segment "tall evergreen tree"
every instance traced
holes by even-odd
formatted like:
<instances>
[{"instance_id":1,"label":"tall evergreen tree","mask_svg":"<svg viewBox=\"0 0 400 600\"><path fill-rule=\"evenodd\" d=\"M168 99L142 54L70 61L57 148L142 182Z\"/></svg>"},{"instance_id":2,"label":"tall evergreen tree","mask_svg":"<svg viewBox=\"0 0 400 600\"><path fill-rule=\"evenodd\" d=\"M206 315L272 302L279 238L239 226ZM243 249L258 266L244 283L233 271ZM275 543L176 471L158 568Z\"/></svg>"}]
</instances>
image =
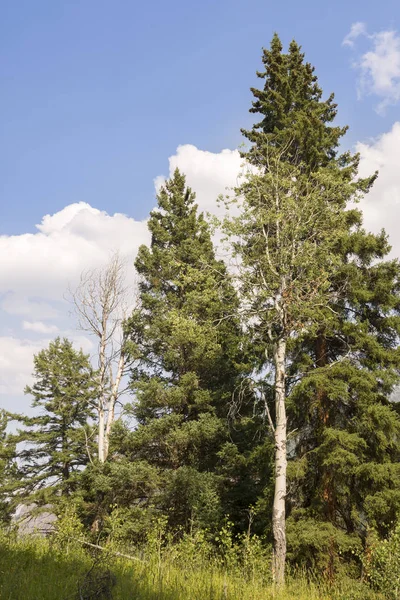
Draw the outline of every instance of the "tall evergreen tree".
<instances>
[{"instance_id":1,"label":"tall evergreen tree","mask_svg":"<svg viewBox=\"0 0 400 600\"><path fill-rule=\"evenodd\" d=\"M228 407L241 367L237 362L243 339L237 320L237 297L223 261L216 259L208 225L202 214L198 214L194 193L186 187L184 175L176 170L172 178L163 186L158 195L158 208L152 211L149 221L152 245L140 247L135 266L141 277L140 284L141 309L133 314L128 326L131 340L141 365L132 375L132 387L136 395L134 413L139 425L132 438L132 456L137 460L142 459L159 469L164 479L162 502L169 506L171 523L187 525L192 517L208 526L220 516L220 484L224 479L218 475L219 455L228 440L227 421Z\"/></svg>"},{"instance_id":2,"label":"tall evergreen tree","mask_svg":"<svg viewBox=\"0 0 400 600\"><path fill-rule=\"evenodd\" d=\"M385 234L374 236L363 231L361 212L355 209L346 210L346 203L369 190L376 176L361 180L356 180L359 157L347 152L340 154L338 150L341 139L347 129L333 125L337 110L332 94L325 102L312 66L305 62L299 46L293 41L286 55L276 34L269 49L263 52L263 71L257 74L264 82L263 89L251 89L255 98L251 111L261 117L251 130L243 132L252 145L243 154L247 161L268 174L271 170L271 158L278 152L283 171L296 170L296 182L304 175L314 180L328 178L332 193L328 203L337 203L346 222L346 235L338 235L335 251L336 271L330 278L329 303L319 316L319 326L305 329L289 340L286 361L286 387L289 427L298 430L290 447L290 457L298 459L288 466L292 481L287 509L293 508L291 522L292 550L315 557L316 550L328 555L333 534L343 541L342 532L364 531L373 507L385 507L385 522L395 514L398 446L398 418L389 401L390 392L398 380L399 356L397 348L399 267L396 261L382 262L389 249ZM306 526L311 520L315 524L312 535Z\"/></svg>"},{"instance_id":3,"label":"tall evergreen tree","mask_svg":"<svg viewBox=\"0 0 400 600\"><path fill-rule=\"evenodd\" d=\"M241 130L251 144L250 148L243 154L248 161L258 166L266 164L268 149L272 146L276 146L282 154L282 158L294 165L299 165L308 172L312 172L321 167L337 162L341 168L342 174L346 172L342 167L355 165L358 157L343 153L338 159L337 154L341 137L345 134L348 128L332 125L337 115L337 106L334 102L334 94L330 95L326 101L322 99L323 92L319 86L317 77L311 64L304 61L305 57L300 47L294 40L290 43L288 54L282 53L283 47L277 33L272 38L270 49L263 49L263 70L257 73L258 77L264 81L263 89L251 88L254 98L250 112L254 114L259 114L262 119L249 130ZM350 169L349 177L354 172Z\"/></svg>"},{"instance_id":4,"label":"tall evergreen tree","mask_svg":"<svg viewBox=\"0 0 400 600\"><path fill-rule=\"evenodd\" d=\"M400 515L400 419L391 398L400 375L400 354L398 343L400 328L400 269L397 260L384 260L390 249L385 235L366 234L361 228L361 213L353 211L354 224L341 248L342 264L332 284L333 288L345 287L346 295L330 305L330 318L315 336L304 336L297 347L297 355L290 368L292 381L300 370L307 373L300 384L293 389L290 411L293 426L298 428L296 456L292 466L292 492L290 502L293 508L289 527L298 557L309 563L322 556L325 562L327 571L333 577L339 549L349 547L346 537L364 540L369 526L375 526L383 535Z\"/></svg>"},{"instance_id":5,"label":"tall evergreen tree","mask_svg":"<svg viewBox=\"0 0 400 600\"><path fill-rule=\"evenodd\" d=\"M12 417L4 410L0 410L0 480L1 484L0 493L0 522L6 522L10 519L12 511L12 504L10 495L15 485L17 476L16 447L11 435L7 430L8 425Z\"/></svg>"},{"instance_id":6,"label":"tall evergreen tree","mask_svg":"<svg viewBox=\"0 0 400 600\"><path fill-rule=\"evenodd\" d=\"M15 500L44 501L53 500L60 495L70 495L77 487L77 481L81 470L89 461L91 420L93 413L92 405L96 396L95 377L88 357L81 351L75 351L70 340L58 338L34 357L34 384L25 388L25 393L33 396L32 406L37 412L36 416L19 418L24 427L14 435L14 440L18 445L18 453L20 478L14 494Z\"/></svg>"}]
</instances>

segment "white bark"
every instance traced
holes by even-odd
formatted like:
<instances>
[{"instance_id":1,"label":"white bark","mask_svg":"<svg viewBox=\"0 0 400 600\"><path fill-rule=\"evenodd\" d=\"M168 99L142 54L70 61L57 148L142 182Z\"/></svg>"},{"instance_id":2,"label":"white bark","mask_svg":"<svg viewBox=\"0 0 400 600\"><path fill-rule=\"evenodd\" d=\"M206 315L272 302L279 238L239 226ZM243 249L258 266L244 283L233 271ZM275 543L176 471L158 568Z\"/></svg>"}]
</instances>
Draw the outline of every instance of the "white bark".
<instances>
[{"instance_id":1,"label":"white bark","mask_svg":"<svg viewBox=\"0 0 400 600\"><path fill-rule=\"evenodd\" d=\"M301 165L291 164L284 156L287 146L279 148L275 143L263 148L260 165L247 167L244 184L238 187L236 199L240 214L224 221L224 227L233 244L233 256L237 259L238 287L242 302L242 310L247 319L247 325L258 329L258 334L265 337L267 349L274 345L275 395L275 421L265 401L265 411L275 442L275 490L272 521L274 544L274 581L280 585L284 584L286 547L285 516L287 456L287 433L285 376L286 342L297 337L315 323L321 324L332 299L331 278L336 272L337 233L346 230L342 199L354 193L347 182L340 184L323 170L307 175Z\"/></svg>"},{"instance_id":2,"label":"white bark","mask_svg":"<svg viewBox=\"0 0 400 600\"><path fill-rule=\"evenodd\" d=\"M98 437L97 441L99 462L106 462L109 450L109 441L112 425L115 419L115 409L117 401L121 394L121 383L126 365L126 355L123 347L125 342L122 330L122 325L129 309L129 305L134 303L127 300L127 290L125 286L125 266L117 253L104 268L86 272L82 274L80 284L75 291L69 293L78 318L79 327L97 338L97 344L98 376L99 386L96 408L98 415Z\"/></svg>"},{"instance_id":3,"label":"white bark","mask_svg":"<svg viewBox=\"0 0 400 600\"><path fill-rule=\"evenodd\" d=\"M274 543L274 581L279 585L283 585L285 574L286 544L286 526L285 522L286 516L286 492L287 450L286 446L287 442L287 424L285 398L285 376L286 342L283 338L277 341L274 355L275 371L275 396L276 422L274 435L275 437L275 491L274 495L272 524Z\"/></svg>"},{"instance_id":4,"label":"white bark","mask_svg":"<svg viewBox=\"0 0 400 600\"><path fill-rule=\"evenodd\" d=\"M99 354L98 358L99 366L99 387L98 410L98 455L99 461L103 463L105 460L104 443L105 445L105 433L104 429L105 423L105 412L104 410L107 405L106 390L107 381L106 380L106 370L107 368L106 353L107 319L103 313L102 317L101 332L99 344Z\"/></svg>"},{"instance_id":5,"label":"white bark","mask_svg":"<svg viewBox=\"0 0 400 600\"><path fill-rule=\"evenodd\" d=\"M104 451L104 429L105 415L104 411L101 407L98 412L98 458L101 463L105 462Z\"/></svg>"},{"instance_id":6,"label":"white bark","mask_svg":"<svg viewBox=\"0 0 400 600\"><path fill-rule=\"evenodd\" d=\"M105 461L108 457L109 449L109 445L111 429L113 423L115 419L115 408L118 397L119 392L125 364L125 356L123 351L121 349L120 353L115 379L113 383L112 389L108 404L108 409L107 420L104 438L104 450L103 455Z\"/></svg>"}]
</instances>

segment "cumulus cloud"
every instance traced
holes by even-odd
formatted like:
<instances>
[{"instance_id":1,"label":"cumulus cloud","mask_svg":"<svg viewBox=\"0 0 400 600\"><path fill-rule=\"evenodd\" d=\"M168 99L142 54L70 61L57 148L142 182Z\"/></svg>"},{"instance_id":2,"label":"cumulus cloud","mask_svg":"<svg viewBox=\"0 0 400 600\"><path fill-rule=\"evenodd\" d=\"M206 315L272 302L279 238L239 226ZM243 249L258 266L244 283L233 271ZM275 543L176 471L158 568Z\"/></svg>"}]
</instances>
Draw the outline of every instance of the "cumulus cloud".
<instances>
[{"instance_id":1,"label":"cumulus cloud","mask_svg":"<svg viewBox=\"0 0 400 600\"><path fill-rule=\"evenodd\" d=\"M5 293L0 301L0 309L9 315L16 316L28 316L32 319L53 320L60 316L59 310L51 304L42 300L36 298L30 299L30 298L12 291Z\"/></svg>"},{"instance_id":2,"label":"cumulus cloud","mask_svg":"<svg viewBox=\"0 0 400 600\"><path fill-rule=\"evenodd\" d=\"M68 285L74 286L83 270L105 265L113 251L117 251L131 264L141 243L148 243L149 235L146 222L136 220L120 213L111 215L92 207L88 203L80 202L68 206L55 214L44 216L35 233L10 236L0 236L0 330L3 334L0 345L0 393L7 395L20 394L30 377L33 354L48 344L50 338L57 334L66 335L86 351L90 350L91 344L84 336L76 336L72 330L73 324L68 318L69 307L63 298ZM35 342L28 339L29 334L35 337ZM10 332L10 322L16 326ZM20 330L24 332L21 337Z\"/></svg>"},{"instance_id":3,"label":"cumulus cloud","mask_svg":"<svg viewBox=\"0 0 400 600\"><path fill-rule=\"evenodd\" d=\"M60 300L69 282L74 282L83 269L103 265L113 250L119 250L122 256L134 257L140 244L148 241L148 231L145 223L118 213L110 215L83 202L70 205L53 215L46 215L37 227L38 233L0 237L0 294L10 292L17 294L24 299L34 297Z\"/></svg>"},{"instance_id":4,"label":"cumulus cloud","mask_svg":"<svg viewBox=\"0 0 400 600\"><path fill-rule=\"evenodd\" d=\"M20 339L10 336L0 336L0 394L5 395L1 404L10 410L20 410L13 407L11 396L15 394L21 394L26 386L32 382L33 360L33 355L43 347L45 340L37 342L24 338Z\"/></svg>"},{"instance_id":5,"label":"cumulus cloud","mask_svg":"<svg viewBox=\"0 0 400 600\"><path fill-rule=\"evenodd\" d=\"M371 191L363 200L361 205L364 215L364 220L366 228L377 233L383 227L389 235L393 256L400 257L400 241L399 237L400 221L400 174L398 158L400 154L400 122L396 122L390 131L367 143L358 143L356 149L360 153L361 159L359 172L362 177L367 176L378 170L379 176Z\"/></svg>"},{"instance_id":6,"label":"cumulus cloud","mask_svg":"<svg viewBox=\"0 0 400 600\"><path fill-rule=\"evenodd\" d=\"M177 167L186 175L188 185L196 192L196 201L200 210L214 214L219 214L222 209L217 203L217 199L220 194L226 194L229 189L237 185L242 161L237 150L224 149L218 153L201 150L192 145L182 145L177 148L176 153L169 158L169 177ZM155 179L155 185L157 192L165 179L162 175Z\"/></svg>"},{"instance_id":7,"label":"cumulus cloud","mask_svg":"<svg viewBox=\"0 0 400 600\"><path fill-rule=\"evenodd\" d=\"M33 357L42 349L48 345L52 337L43 337L35 341L26 337L6 336L0 336L0 385L1 407L14 412L29 412L31 399L27 397L23 399L22 396L25 386L33 384ZM86 353L90 353L93 346L91 341L84 336L71 331L67 334L76 349L81 349ZM14 400L17 396L17 402Z\"/></svg>"},{"instance_id":8,"label":"cumulus cloud","mask_svg":"<svg viewBox=\"0 0 400 600\"><path fill-rule=\"evenodd\" d=\"M368 34L365 24L360 22L352 25L351 30L343 40L343 44L355 49L355 41L361 36L365 37L371 47L368 51L359 55L353 63L354 67L359 71L358 90L360 97L366 94L373 94L382 99L377 107L377 111L382 114L388 106L397 104L400 100L400 36L395 30L389 30Z\"/></svg>"},{"instance_id":9,"label":"cumulus cloud","mask_svg":"<svg viewBox=\"0 0 400 600\"><path fill-rule=\"evenodd\" d=\"M27 321L23 321L22 326L23 330L30 331L37 333L44 334L54 334L59 331L58 327L54 325L48 325L40 321L33 321L35 322Z\"/></svg>"}]
</instances>

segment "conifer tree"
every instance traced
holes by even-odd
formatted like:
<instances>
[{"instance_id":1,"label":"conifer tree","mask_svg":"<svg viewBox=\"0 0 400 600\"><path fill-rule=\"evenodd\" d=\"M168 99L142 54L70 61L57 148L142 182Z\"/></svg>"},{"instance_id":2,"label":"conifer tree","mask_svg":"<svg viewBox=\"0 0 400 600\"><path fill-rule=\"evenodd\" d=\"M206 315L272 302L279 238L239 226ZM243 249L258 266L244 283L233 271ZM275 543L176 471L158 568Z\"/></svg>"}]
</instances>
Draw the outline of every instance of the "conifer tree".
<instances>
[{"instance_id":1,"label":"conifer tree","mask_svg":"<svg viewBox=\"0 0 400 600\"><path fill-rule=\"evenodd\" d=\"M0 493L0 522L6 522L10 519L12 511L12 504L10 494L14 487L17 476L16 451L15 443L13 442L11 434L7 430L8 425L12 417L4 410L0 410L0 480L1 484Z\"/></svg>"},{"instance_id":2,"label":"conifer tree","mask_svg":"<svg viewBox=\"0 0 400 600\"><path fill-rule=\"evenodd\" d=\"M261 120L254 125L251 130L241 130L252 146L242 154L248 162L267 168L266 162L269 148L276 146L282 154L282 159L294 165L300 165L309 172L336 162L341 168L342 174L347 173L343 166L351 167L357 165L357 157L347 154L337 155L340 140L349 128L336 126L332 124L337 114L337 106L334 102L334 94L330 95L326 101L322 99L322 91L318 84L318 79L311 64L304 61L304 56L299 45L294 40L290 43L288 54L282 53L283 46L276 33L271 42L270 49L263 49L262 61L264 69L256 74L265 83L263 89L251 88L254 98L250 112L261 116ZM349 177L354 173L350 167Z\"/></svg>"},{"instance_id":3,"label":"conifer tree","mask_svg":"<svg viewBox=\"0 0 400 600\"><path fill-rule=\"evenodd\" d=\"M60 495L70 495L77 487L77 481L81 470L89 461L91 430L90 421L93 415L92 405L96 396L95 377L88 357L81 351L75 351L70 340L58 338L34 357L34 384L25 388L25 393L33 396L32 408L36 409L37 414L31 417L23 416L18 418L24 426L14 437L14 442L18 444L18 457L20 466L19 481L14 494L16 500L20 499L39 502L53 500Z\"/></svg>"},{"instance_id":4,"label":"conifer tree","mask_svg":"<svg viewBox=\"0 0 400 600\"><path fill-rule=\"evenodd\" d=\"M343 300L330 303L330 318L316 336L305 336L298 345L296 358L290 367L290 379L295 379L299 370L308 373L293 391L290 410L293 427L298 427L296 458L292 466L292 513L289 524L298 558L309 564L321 558L329 575L333 577L339 550L366 539L368 527L374 526L381 534L387 535L390 525L400 517L400 421L396 407L391 401L392 393L399 381L400 357L398 338L400 327L400 269L397 260L384 260L390 249L385 235L366 234L361 228L361 213L352 211L353 225L341 249L342 264L332 284L334 288L345 285L346 293ZM354 541L346 541L344 534Z\"/></svg>"},{"instance_id":5,"label":"conifer tree","mask_svg":"<svg viewBox=\"0 0 400 600\"><path fill-rule=\"evenodd\" d=\"M216 259L208 225L202 214L198 214L194 193L186 185L184 176L177 169L172 178L165 183L158 195L158 207L152 211L148 224L151 234L151 245L140 247L135 266L140 276L140 310L134 313L128 325L135 356L139 357L140 367L132 373L132 386L136 395L134 413L139 425L132 438L132 458L146 460L151 466L159 468L164 479L163 490L164 502L169 505L171 523L187 525L192 517L208 525L220 517L218 455L227 439L227 420L228 406L241 366L236 363L243 338L237 323L237 298L223 261Z\"/></svg>"},{"instance_id":6,"label":"conifer tree","mask_svg":"<svg viewBox=\"0 0 400 600\"><path fill-rule=\"evenodd\" d=\"M336 232L337 243L331 246L332 258L336 263L335 272L330 272L326 308L317 307L319 314L314 326L300 329L288 339L285 365L287 375L285 385L290 428L298 430L291 445L291 456L299 459L290 466L290 473L298 473L292 481L289 508L294 507L292 519L293 549L300 549L299 539L305 539L302 552L313 536L302 532L311 519L326 523L338 532L354 532L355 522L365 530L367 514L373 512L372 506L384 505L386 515L395 514L398 446L398 419L388 399L398 377L397 337L399 326L397 318L399 269L396 261L381 262L389 250L385 234L374 236L363 231L361 213L356 209L346 210L346 203L369 190L376 176L361 180L356 180L359 157L350 153L338 154L339 143L347 128L333 125L337 110L332 94L325 102L312 66L305 62L299 46L293 40L286 55L276 34L269 49L263 51L263 71L257 74L264 82L263 89L251 89L255 98L251 111L261 117L251 130L243 132L252 145L242 155L258 169L255 179L273 175L271 167L278 152L281 172L290 174L291 169L296 183L305 177L312 181L320 180L327 208L336 204L345 222L344 227ZM247 242L242 249L242 256L255 254L254 275L261 277L261 269L257 270L257 253L249 242L257 229L248 228ZM246 182L240 191L248 194L247 209L257 196L257 189ZM324 540L319 548L326 556L328 547L325 542L332 534L319 536L315 527L314 539ZM382 494L378 492L378 479L387 488ZM299 190L299 209L306 198ZM264 249L271 244L271 230ZM268 222L260 220L260 232ZM385 427L379 424L378 414L382 416ZM355 503L350 497L350 491L359 500ZM272 237L275 241L279 231L275 228ZM260 357L260 363L264 368L269 365ZM302 223L300 213L293 223ZM309 228L300 242L306 241Z\"/></svg>"}]
</instances>

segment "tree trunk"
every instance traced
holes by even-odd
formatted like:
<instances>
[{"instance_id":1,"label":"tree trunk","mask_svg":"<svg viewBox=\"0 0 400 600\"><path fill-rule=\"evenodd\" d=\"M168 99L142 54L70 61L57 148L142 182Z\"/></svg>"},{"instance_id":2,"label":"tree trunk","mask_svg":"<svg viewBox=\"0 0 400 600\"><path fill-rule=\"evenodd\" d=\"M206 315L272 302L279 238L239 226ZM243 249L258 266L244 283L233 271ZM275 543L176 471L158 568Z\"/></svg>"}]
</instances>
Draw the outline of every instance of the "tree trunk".
<instances>
[{"instance_id":1,"label":"tree trunk","mask_svg":"<svg viewBox=\"0 0 400 600\"><path fill-rule=\"evenodd\" d=\"M286 542L286 516L285 511L286 495L287 447L286 449L287 437L287 424L285 398L286 394L285 387L285 375L286 341L280 338L277 343L274 356L275 370L275 403L276 415L275 438L275 487L272 523L274 543L273 564L273 568L274 580L277 585L283 585L285 578Z\"/></svg>"},{"instance_id":2,"label":"tree trunk","mask_svg":"<svg viewBox=\"0 0 400 600\"><path fill-rule=\"evenodd\" d=\"M104 438L103 461L104 462L107 460L109 452L109 445L111 429L115 416L115 403L116 399L112 397L110 399L108 411L106 428Z\"/></svg>"},{"instance_id":3,"label":"tree trunk","mask_svg":"<svg viewBox=\"0 0 400 600\"><path fill-rule=\"evenodd\" d=\"M111 428L115 418L115 407L118 396L121 381L125 364L125 356L122 350L121 351L117 369L115 380L112 387L112 392L109 400L108 409L107 422L105 431L104 444L104 448L103 455L104 461L107 459L109 451L109 441L111 430Z\"/></svg>"},{"instance_id":4,"label":"tree trunk","mask_svg":"<svg viewBox=\"0 0 400 600\"><path fill-rule=\"evenodd\" d=\"M100 407L98 415L99 415L98 422L98 456L100 463L104 463L105 459L104 454L104 437L105 429L104 431L105 423L105 416L104 409Z\"/></svg>"}]
</instances>

